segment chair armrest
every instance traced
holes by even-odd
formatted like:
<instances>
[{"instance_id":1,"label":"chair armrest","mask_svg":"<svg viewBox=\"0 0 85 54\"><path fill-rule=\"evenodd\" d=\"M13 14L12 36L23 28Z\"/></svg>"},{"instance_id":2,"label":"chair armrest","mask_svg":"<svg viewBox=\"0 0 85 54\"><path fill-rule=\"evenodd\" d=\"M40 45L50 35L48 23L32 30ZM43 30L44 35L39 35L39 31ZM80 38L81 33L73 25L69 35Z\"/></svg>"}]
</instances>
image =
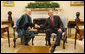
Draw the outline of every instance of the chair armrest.
<instances>
[{"instance_id":1,"label":"chair armrest","mask_svg":"<svg viewBox=\"0 0 85 54\"><path fill-rule=\"evenodd\" d=\"M16 28L16 26L13 26L13 28Z\"/></svg>"},{"instance_id":2,"label":"chair armrest","mask_svg":"<svg viewBox=\"0 0 85 54\"><path fill-rule=\"evenodd\" d=\"M66 36L66 32L63 32L62 34L62 38L63 40Z\"/></svg>"},{"instance_id":3,"label":"chair armrest","mask_svg":"<svg viewBox=\"0 0 85 54\"><path fill-rule=\"evenodd\" d=\"M65 35L65 32L63 32L62 35Z\"/></svg>"},{"instance_id":4,"label":"chair armrest","mask_svg":"<svg viewBox=\"0 0 85 54\"><path fill-rule=\"evenodd\" d=\"M16 26L13 26L14 31L16 28Z\"/></svg>"}]
</instances>

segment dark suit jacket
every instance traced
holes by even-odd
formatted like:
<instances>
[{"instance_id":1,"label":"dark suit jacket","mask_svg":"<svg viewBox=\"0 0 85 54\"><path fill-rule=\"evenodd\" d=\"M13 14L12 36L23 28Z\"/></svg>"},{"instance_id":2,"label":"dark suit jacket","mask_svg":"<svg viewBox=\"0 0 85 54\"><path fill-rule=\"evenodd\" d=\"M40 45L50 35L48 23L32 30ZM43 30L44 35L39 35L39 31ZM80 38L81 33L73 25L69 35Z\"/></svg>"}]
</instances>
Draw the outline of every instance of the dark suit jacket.
<instances>
[{"instance_id":1,"label":"dark suit jacket","mask_svg":"<svg viewBox=\"0 0 85 54\"><path fill-rule=\"evenodd\" d=\"M45 26L40 27L42 28L46 28L45 27L48 29L58 30L60 27L63 31L63 24L59 16L55 16L55 14L53 17L55 26L53 26L51 21L50 17L47 19L44 25Z\"/></svg>"}]
</instances>

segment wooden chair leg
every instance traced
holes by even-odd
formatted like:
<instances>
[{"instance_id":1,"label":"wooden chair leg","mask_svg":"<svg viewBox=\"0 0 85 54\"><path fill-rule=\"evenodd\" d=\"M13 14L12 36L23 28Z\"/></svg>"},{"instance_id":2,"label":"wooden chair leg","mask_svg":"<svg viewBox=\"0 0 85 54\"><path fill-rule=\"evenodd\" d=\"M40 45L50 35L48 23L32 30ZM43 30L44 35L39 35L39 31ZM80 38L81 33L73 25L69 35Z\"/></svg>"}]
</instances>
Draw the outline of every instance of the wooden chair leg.
<instances>
[{"instance_id":1,"label":"wooden chair leg","mask_svg":"<svg viewBox=\"0 0 85 54\"><path fill-rule=\"evenodd\" d=\"M55 35L53 38L53 42L55 37Z\"/></svg>"},{"instance_id":2,"label":"wooden chair leg","mask_svg":"<svg viewBox=\"0 0 85 54\"><path fill-rule=\"evenodd\" d=\"M74 49L76 49L76 43L77 35L77 31L76 29L75 38Z\"/></svg>"},{"instance_id":3,"label":"wooden chair leg","mask_svg":"<svg viewBox=\"0 0 85 54\"><path fill-rule=\"evenodd\" d=\"M65 39L63 39L63 49L65 49Z\"/></svg>"},{"instance_id":4,"label":"wooden chair leg","mask_svg":"<svg viewBox=\"0 0 85 54\"><path fill-rule=\"evenodd\" d=\"M67 42L67 35L66 37L66 44Z\"/></svg>"},{"instance_id":5,"label":"wooden chair leg","mask_svg":"<svg viewBox=\"0 0 85 54\"><path fill-rule=\"evenodd\" d=\"M34 45L33 41L34 39L33 37L32 39L32 45Z\"/></svg>"},{"instance_id":6,"label":"wooden chair leg","mask_svg":"<svg viewBox=\"0 0 85 54\"><path fill-rule=\"evenodd\" d=\"M80 33L80 39L78 40L82 40L82 35Z\"/></svg>"},{"instance_id":7,"label":"wooden chair leg","mask_svg":"<svg viewBox=\"0 0 85 54\"><path fill-rule=\"evenodd\" d=\"M45 37L46 45L45 43L46 47L48 44L47 43L47 39Z\"/></svg>"},{"instance_id":8,"label":"wooden chair leg","mask_svg":"<svg viewBox=\"0 0 85 54\"><path fill-rule=\"evenodd\" d=\"M16 46L16 42L15 33L15 29L13 27L14 35L14 40L13 38L14 46L13 45L14 49Z\"/></svg>"},{"instance_id":9,"label":"wooden chair leg","mask_svg":"<svg viewBox=\"0 0 85 54\"><path fill-rule=\"evenodd\" d=\"M15 38L13 39L14 43L14 49L16 46L16 39Z\"/></svg>"},{"instance_id":10,"label":"wooden chair leg","mask_svg":"<svg viewBox=\"0 0 85 54\"><path fill-rule=\"evenodd\" d=\"M66 31L66 44L67 42L67 27L65 33Z\"/></svg>"}]
</instances>

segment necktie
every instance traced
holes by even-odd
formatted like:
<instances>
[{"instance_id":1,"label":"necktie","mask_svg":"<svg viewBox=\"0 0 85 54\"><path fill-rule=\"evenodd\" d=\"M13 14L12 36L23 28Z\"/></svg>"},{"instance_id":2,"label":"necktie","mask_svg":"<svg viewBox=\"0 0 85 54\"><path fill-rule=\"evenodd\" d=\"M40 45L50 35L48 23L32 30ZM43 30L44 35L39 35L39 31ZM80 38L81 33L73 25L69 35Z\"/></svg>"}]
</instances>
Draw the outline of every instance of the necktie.
<instances>
[{"instance_id":1,"label":"necktie","mask_svg":"<svg viewBox=\"0 0 85 54\"><path fill-rule=\"evenodd\" d=\"M55 26L54 23L53 17L51 20L53 26Z\"/></svg>"}]
</instances>

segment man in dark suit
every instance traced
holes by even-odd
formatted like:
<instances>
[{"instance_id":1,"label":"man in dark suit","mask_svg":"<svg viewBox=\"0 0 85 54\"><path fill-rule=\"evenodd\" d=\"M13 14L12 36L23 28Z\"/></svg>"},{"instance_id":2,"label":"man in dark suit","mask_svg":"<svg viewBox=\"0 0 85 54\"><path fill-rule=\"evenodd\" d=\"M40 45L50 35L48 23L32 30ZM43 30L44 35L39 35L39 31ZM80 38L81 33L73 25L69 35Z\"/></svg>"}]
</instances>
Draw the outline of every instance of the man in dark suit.
<instances>
[{"instance_id":1,"label":"man in dark suit","mask_svg":"<svg viewBox=\"0 0 85 54\"><path fill-rule=\"evenodd\" d=\"M46 22L42 28L46 27L47 28L46 31L46 40L48 41L48 45L51 46L50 38L52 33L56 33L57 35L57 37L54 45L51 50L51 52L55 52L54 51L57 45L58 47L60 44L60 40L62 36L63 26L63 24L59 16L57 16L53 15L53 11L51 9L48 13L49 17L46 21Z\"/></svg>"}]
</instances>

